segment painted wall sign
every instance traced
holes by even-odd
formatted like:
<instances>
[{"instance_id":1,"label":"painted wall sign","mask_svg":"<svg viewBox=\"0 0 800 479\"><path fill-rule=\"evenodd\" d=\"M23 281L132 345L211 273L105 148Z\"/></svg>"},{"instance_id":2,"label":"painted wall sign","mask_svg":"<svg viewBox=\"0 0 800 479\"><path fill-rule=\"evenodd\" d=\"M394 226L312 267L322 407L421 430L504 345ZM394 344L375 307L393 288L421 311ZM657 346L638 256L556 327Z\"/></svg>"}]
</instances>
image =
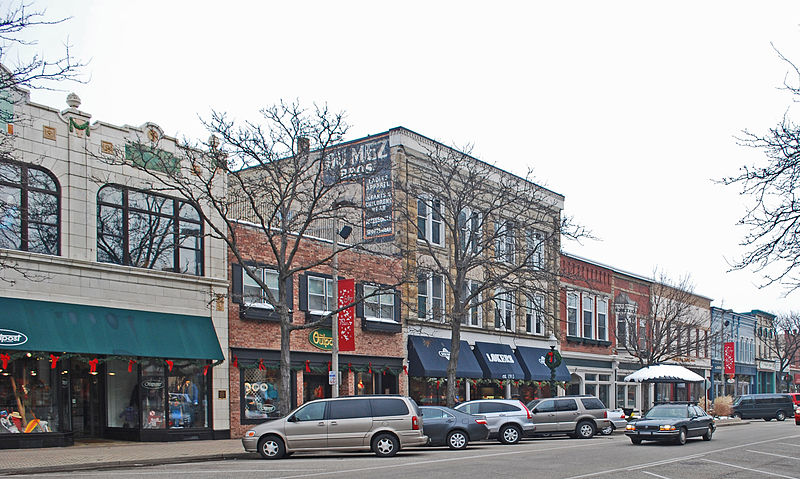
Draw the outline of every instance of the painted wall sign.
<instances>
[{"instance_id":1,"label":"painted wall sign","mask_svg":"<svg viewBox=\"0 0 800 479\"><path fill-rule=\"evenodd\" d=\"M26 335L20 332L12 330L4 329L0 329L0 346L4 346L8 347L13 346L19 346L26 343L28 339Z\"/></svg>"},{"instance_id":2,"label":"painted wall sign","mask_svg":"<svg viewBox=\"0 0 800 479\"><path fill-rule=\"evenodd\" d=\"M310 344L315 347L322 350L329 351L332 349L333 339L332 335L332 331L329 329L318 328L313 330L309 333L308 339Z\"/></svg>"}]
</instances>

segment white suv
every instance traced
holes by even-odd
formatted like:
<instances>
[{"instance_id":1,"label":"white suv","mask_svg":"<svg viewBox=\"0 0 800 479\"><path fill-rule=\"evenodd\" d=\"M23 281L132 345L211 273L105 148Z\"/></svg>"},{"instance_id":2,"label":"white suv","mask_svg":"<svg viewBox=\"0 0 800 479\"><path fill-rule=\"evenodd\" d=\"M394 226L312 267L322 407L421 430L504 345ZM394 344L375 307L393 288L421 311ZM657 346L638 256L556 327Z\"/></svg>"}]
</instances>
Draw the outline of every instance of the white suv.
<instances>
[{"instance_id":1,"label":"white suv","mask_svg":"<svg viewBox=\"0 0 800 479\"><path fill-rule=\"evenodd\" d=\"M534 434L535 425L532 421L532 414L522 402L518 400L487 399L470 401L457 405L455 409L469 414L485 416L489 427L489 439L497 438L502 444L514 444L519 442L522 437Z\"/></svg>"}]
</instances>

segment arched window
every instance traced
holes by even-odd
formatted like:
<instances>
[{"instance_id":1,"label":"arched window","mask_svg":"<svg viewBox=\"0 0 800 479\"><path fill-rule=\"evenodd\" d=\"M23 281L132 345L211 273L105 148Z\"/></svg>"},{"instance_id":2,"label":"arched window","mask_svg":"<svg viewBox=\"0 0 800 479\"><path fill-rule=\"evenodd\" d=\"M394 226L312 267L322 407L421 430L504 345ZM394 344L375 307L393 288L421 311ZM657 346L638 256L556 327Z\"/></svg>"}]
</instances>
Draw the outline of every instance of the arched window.
<instances>
[{"instance_id":1,"label":"arched window","mask_svg":"<svg viewBox=\"0 0 800 479\"><path fill-rule=\"evenodd\" d=\"M0 248L20 250L53 255L60 255L60 199L59 186L56 179L49 171L36 166L0 159Z\"/></svg>"},{"instance_id":2,"label":"arched window","mask_svg":"<svg viewBox=\"0 0 800 479\"><path fill-rule=\"evenodd\" d=\"M203 275L203 255L202 224L198 210L191 203L175 198L115 185L107 185L98 190L97 253L98 261L196 275Z\"/></svg>"}]
</instances>

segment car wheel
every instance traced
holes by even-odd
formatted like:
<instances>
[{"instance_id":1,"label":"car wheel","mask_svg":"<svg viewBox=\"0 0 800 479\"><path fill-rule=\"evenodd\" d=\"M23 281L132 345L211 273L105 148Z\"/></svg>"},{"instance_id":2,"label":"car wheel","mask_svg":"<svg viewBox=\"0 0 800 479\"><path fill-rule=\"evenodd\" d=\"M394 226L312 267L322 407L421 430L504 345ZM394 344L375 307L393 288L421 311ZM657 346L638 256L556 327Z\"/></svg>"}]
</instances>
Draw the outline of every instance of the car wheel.
<instances>
[{"instance_id":1,"label":"car wheel","mask_svg":"<svg viewBox=\"0 0 800 479\"><path fill-rule=\"evenodd\" d=\"M710 441L712 438L713 433L713 429L712 426L709 426L706 432L702 437L704 441Z\"/></svg>"},{"instance_id":2,"label":"car wheel","mask_svg":"<svg viewBox=\"0 0 800 479\"><path fill-rule=\"evenodd\" d=\"M615 428L613 425L609 425L601 430L601 433L604 435L610 435L614 432Z\"/></svg>"},{"instance_id":3,"label":"car wheel","mask_svg":"<svg viewBox=\"0 0 800 479\"><path fill-rule=\"evenodd\" d=\"M681 427L678 433L678 434L677 438L675 440L676 444L681 445L685 445L687 438L687 433L686 428Z\"/></svg>"},{"instance_id":4,"label":"car wheel","mask_svg":"<svg viewBox=\"0 0 800 479\"><path fill-rule=\"evenodd\" d=\"M638 438L635 438L631 437L631 440L632 444L636 445L640 445L642 442L642 440Z\"/></svg>"},{"instance_id":5,"label":"car wheel","mask_svg":"<svg viewBox=\"0 0 800 479\"><path fill-rule=\"evenodd\" d=\"M272 435L261 438L258 443L258 450L263 459L281 459L286 453L284 443L279 437Z\"/></svg>"},{"instance_id":6,"label":"car wheel","mask_svg":"<svg viewBox=\"0 0 800 479\"><path fill-rule=\"evenodd\" d=\"M504 425L499 431L499 441L504 444L515 444L519 442L521 438L521 433L520 429L516 426L512 425Z\"/></svg>"},{"instance_id":7,"label":"car wheel","mask_svg":"<svg viewBox=\"0 0 800 479\"><path fill-rule=\"evenodd\" d=\"M387 433L380 433L372 440L372 450L378 457L390 457L395 455L399 449L399 443L396 437Z\"/></svg>"},{"instance_id":8,"label":"car wheel","mask_svg":"<svg viewBox=\"0 0 800 479\"><path fill-rule=\"evenodd\" d=\"M593 423L588 421L582 421L577 424L576 430L576 434L579 438L583 439L587 439L591 438L595 435L596 429Z\"/></svg>"},{"instance_id":9,"label":"car wheel","mask_svg":"<svg viewBox=\"0 0 800 479\"><path fill-rule=\"evenodd\" d=\"M786 417L786 415L784 411L780 410L778 412L777 410L776 417L775 415L777 421L784 421Z\"/></svg>"},{"instance_id":10,"label":"car wheel","mask_svg":"<svg viewBox=\"0 0 800 479\"><path fill-rule=\"evenodd\" d=\"M468 443L468 439L466 435L463 431L456 430L449 433L447 437L446 442L449 448L454 450L465 449Z\"/></svg>"}]
</instances>

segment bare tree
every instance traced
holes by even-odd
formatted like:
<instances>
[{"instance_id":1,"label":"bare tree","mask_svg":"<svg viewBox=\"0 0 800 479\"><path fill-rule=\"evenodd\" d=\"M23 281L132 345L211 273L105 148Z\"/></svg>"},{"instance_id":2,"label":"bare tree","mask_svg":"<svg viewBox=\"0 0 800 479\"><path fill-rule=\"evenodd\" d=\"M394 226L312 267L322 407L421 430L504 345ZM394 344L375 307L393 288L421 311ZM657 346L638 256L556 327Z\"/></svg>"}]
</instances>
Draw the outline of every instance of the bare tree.
<instances>
[{"instance_id":1,"label":"bare tree","mask_svg":"<svg viewBox=\"0 0 800 479\"><path fill-rule=\"evenodd\" d=\"M761 335L768 352L768 356L774 358L778 361L778 369L779 377L785 377L789 367L793 360L800 355L800 313L792 312L787 314L775 316L771 321L771 324L767 331L762 331ZM786 381L786 389L791 383L791 378Z\"/></svg>"},{"instance_id":2,"label":"bare tree","mask_svg":"<svg viewBox=\"0 0 800 479\"><path fill-rule=\"evenodd\" d=\"M420 318L444 325L450 330L451 344L447 375L446 405L454 406L456 394L456 370L460 353L461 329L463 325L474 325L480 310L492 310L488 305L494 305L493 327L516 335L519 326L514 313L528 309L530 321L542 321L546 332L556 332L553 321L558 288L557 262L561 235L580 236L586 232L573 225L570 219L560 217L562 197L535 184L528 178L520 178L479 160L466 153L431 141L427 151L416 155L407 149L405 179L395 185L406 197L401 213L409 227L407 249L403 255L408 258L408 275L417 277L419 291L433 288L430 301L421 299L410 308Z\"/></svg>"},{"instance_id":3,"label":"bare tree","mask_svg":"<svg viewBox=\"0 0 800 479\"><path fill-rule=\"evenodd\" d=\"M316 327L341 311L364 299L359 296L354 303L331 308L322 318L306 322L295 318L290 283L296 275L330 263L337 253L368 248L358 235L337 248L319 248L321 237L334 240L333 224L347 225L354 229L360 226L360 208L357 196L362 190L323 167L347 131L343 113L330 111L325 106L306 109L295 103L281 103L260 110L262 123L250 122L238 123L215 111L204 124L212 135L206 143L182 145L178 158L165 152L149 139L135 139L105 161L126 163L148 174L154 189L177 193L200 207L198 213L209 229L206 235L223 241L244 272L260 289L266 302L278 317L280 326L280 413L288 414L291 402L291 370L290 339L292 331ZM254 265L266 256L277 275L277 284L270 284ZM158 241L140 241L143 261L159 251ZM393 284L375 290L370 296L382 293ZM320 254L306 254L315 244Z\"/></svg>"},{"instance_id":4,"label":"bare tree","mask_svg":"<svg viewBox=\"0 0 800 479\"><path fill-rule=\"evenodd\" d=\"M672 282L666 274L656 272L655 279L650 285L648 310L639 312L631 302L617 300L615 307L617 319L616 338L617 348L633 357L644 367L667 361L696 355L700 350L705 351L711 341L710 318L707 314L707 308L702 308L693 292L693 286L688 276Z\"/></svg>"},{"instance_id":5,"label":"bare tree","mask_svg":"<svg viewBox=\"0 0 800 479\"><path fill-rule=\"evenodd\" d=\"M750 229L740 244L748 251L733 264L733 269L753 268L764 275L764 286L777 283L786 286L790 292L800 287L798 268L800 264L800 244L797 240L800 229L800 160L800 126L791 119L787 110L781 122L763 135L745 130L739 141L742 145L762 150L767 158L764 164L743 167L737 175L724 178L720 182L726 185L738 185L741 189L740 194L748 197L752 203L739 223ZM775 49L778 54L790 67L790 73L785 77L783 86L792 96L794 102L800 102L800 69Z\"/></svg>"}]
</instances>

